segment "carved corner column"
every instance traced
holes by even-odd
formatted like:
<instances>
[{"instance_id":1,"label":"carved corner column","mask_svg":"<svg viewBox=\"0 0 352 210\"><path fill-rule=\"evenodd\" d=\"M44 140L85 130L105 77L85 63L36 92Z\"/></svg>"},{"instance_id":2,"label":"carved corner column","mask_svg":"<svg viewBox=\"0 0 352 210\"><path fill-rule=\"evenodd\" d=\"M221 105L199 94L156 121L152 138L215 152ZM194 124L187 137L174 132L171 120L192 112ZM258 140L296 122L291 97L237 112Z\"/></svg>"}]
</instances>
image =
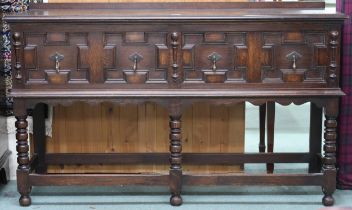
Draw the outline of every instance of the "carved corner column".
<instances>
[{"instance_id":1,"label":"carved corner column","mask_svg":"<svg viewBox=\"0 0 352 210\"><path fill-rule=\"evenodd\" d=\"M182 165L181 167L182 159L182 148L181 137L182 139L181 130L181 106L178 101L176 102L174 101L170 103L169 109L170 115L169 114L170 122L169 120L170 133L169 137L170 141L170 145L169 149L170 151L170 155L169 162L170 160L169 180L169 184L171 195L170 204L174 206L178 206L182 204L181 190L182 186Z\"/></svg>"},{"instance_id":2,"label":"carved corner column","mask_svg":"<svg viewBox=\"0 0 352 210\"><path fill-rule=\"evenodd\" d=\"M323 146L324 153L322 171L324 175L324 180L322 189L324 194L323 200L322 201L325 206L332 206L334 203L334 199L332 195L336 189L336 172L337 174L336 165L336 150L337 128L337 120L339 106L338 105L338 99L332 99L327 102L326 106L324 111L326 119L324 123L325 127L324 138L324 148Z\"/></svg>"},{"instance_id":3,"label":"carved corner column","mask_svg":"<svg viewBox=\"0 0 352 210\"><path fill-rule=\"evenodd\" d=\"M22 83L23 76L22 75L22 67L21 63L22 53L22 49L21 34L18 32L14 32L13 37L14 58L15 61L13 62L14 64L13 69L14 67L14 73L13 71L14 76L13 77L17 84L14 85L16 85Z\"/></svg>"},{"instance_id":4,"label":"carved corner column","mask_svg":"<svg viewBox=\"0 0 352 210\"><path fill-rule=\"evenodd\" d=\"M171 42L172 54L171 52L172 63L171 68L172 66L172 78L175 83L179 82L180 77L178 61L179 41L179 33L175 32L171 33Z\"/></svg>"},{"instance_id":5,"label":"carved corner column","mask_svg":"<svg viewBox=\"0 0 352 210\"><path fill-rule=\"evenodd\" d=\"M28 131L27 113L25 102L21 100L14 100L14 112L16 120L15 127L16 125L16 134L17 144L16 148L17 152L17 161L18 165L17 172L17 185L18 191L21 196L19 202L21 206L29 206L31 203L31 199L29 195L31 190L31 187L29 183L29 171L30 173L29 157Z\"/></svg>"},{"instance_id":6,"label":"carved corner column","mask_svg":"<svg viewBox=\"0 0 352 210\"><path fill-rule=\"evenodd\" d=\"M327 72L328 76L328 80L327 80L329 87L338 87L338 82L339 74L338 76L339 68L340 68L338 64L340 59L339 52L339 33L337 30L333 30L329 32L329 39L330 37L329 44L329 50L330 62L329 67Z\"/></svg>"}]
</instances>

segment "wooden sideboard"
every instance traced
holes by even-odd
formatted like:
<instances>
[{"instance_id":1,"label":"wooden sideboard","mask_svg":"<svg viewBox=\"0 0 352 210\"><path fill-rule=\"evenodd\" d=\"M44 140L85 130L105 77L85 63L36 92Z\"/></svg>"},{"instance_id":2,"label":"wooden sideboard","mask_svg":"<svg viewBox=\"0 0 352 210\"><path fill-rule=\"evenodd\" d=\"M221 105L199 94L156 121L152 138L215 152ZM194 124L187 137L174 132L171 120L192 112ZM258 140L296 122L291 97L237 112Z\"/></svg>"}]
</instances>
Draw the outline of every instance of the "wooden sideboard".
<instances>
[{"instance_id":1,"label":"wooden sideboard","mask_svg":"<svg viewBox=\"0 0 352 210\"><path fill-rule=\"evenodd\" d=\"M183 185L310 185L323 186L323 204L328 206L334 203L332 195L335 190L336 172L336 134L339 97L344 95L339 86L341 24L346 16L321 8L322 3L304 4L305 8L299 3L266 2L260 3L205 3L73 4L43 4L31 5L28 11L16 14L9 14L4 18L11 26L13 37L13 88L11 95L14 99L14 112L16 117L18 162L17 177L21 206L31 205L30 192L32 186L59 185L113 185L126 184L169 185L171 194L170 203L174 205L182 205L181 190ZM245 101L258 105L274 102L284 105L311 102L317 110L323 107L325 115L324 155L319 152L301 153L182 153L182 135L181 120L184 109L197 102L231 105ZM127 104L154 102L168 108L169 118L169 153L133 153L93 154L83 153L46 154L42 146L45 140L44 112L46 104L70 104L77 101L92 103L109 102ZM225 165L249 163L307 163L318 162L319 168L303 174L245 174L241 173L221 174L206 174L182 173L182 163ZM168 161L170 165L169 174L59 174L47 173L46 165L54 164L164 164ZM28 153L27 108L34 108L34 124L35 154L30 158ZM311 141L320 141L321 137L311 130ZM320 124L312 114L311 125Z\"/></svg>"}]
</instances>

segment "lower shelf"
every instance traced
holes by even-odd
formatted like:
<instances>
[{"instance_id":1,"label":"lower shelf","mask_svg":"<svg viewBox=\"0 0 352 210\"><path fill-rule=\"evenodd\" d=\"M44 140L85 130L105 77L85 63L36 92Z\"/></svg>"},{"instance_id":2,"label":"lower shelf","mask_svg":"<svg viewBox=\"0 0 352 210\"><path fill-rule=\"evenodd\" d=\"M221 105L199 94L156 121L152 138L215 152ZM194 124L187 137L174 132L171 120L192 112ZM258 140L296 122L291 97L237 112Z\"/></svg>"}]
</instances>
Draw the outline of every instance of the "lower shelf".
<instances>
[{"instance_id":1,"label":"lower shelf","mask_svg":"<svg viewBox=\"0 0 352 210\"><path fill-rule=\"evenodd\" d=\"M31 186L48 186L53 185L57 186L80 185L100 186L111 185L169 185L169 174L29 174L29 182ZM297 185L308 186L319 186L323 184L323 173L301 174L240 174L218 174L214 175L210 174L208 175L198 174L186 174L182 175L182 184L185 185L282 185L293 186Z\"/></svg>"}]
</instances>

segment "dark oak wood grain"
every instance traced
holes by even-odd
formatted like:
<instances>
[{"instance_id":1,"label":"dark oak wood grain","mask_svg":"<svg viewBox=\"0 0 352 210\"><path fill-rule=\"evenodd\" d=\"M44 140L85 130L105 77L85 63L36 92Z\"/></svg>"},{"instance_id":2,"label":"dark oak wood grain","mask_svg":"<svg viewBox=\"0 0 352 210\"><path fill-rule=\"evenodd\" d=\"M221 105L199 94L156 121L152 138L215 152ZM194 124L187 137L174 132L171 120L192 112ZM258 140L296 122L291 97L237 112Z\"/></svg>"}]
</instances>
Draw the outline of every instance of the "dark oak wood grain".
<instances>
[{"instance_id":1,"label":"dark oak wood grain","mask_svg":"<svg viewBox=\"0 0 352 210\"><path fill-rule=\"evenodd\" d=\"M172 205L182 205L182 185L315 185L323 187L323 204L328 206L334 203L333 194L336 182L336 148L338 101L344 94L339 86L341 24L346 16L324 8L322 2L305 4L301 3L266 2L262 3L175 3L153 4L31 4L31 9L25 12L7 15L5 19L11 26L14 41L13 78L14 83L11 95L14 99L14 111L16 116L18 164L17 178L21 205L28 206L31 202L29 194L31 186L54 185L115 185L124 184L169 185ZM92 104L107 101L124 104L139 103L153 101L169 109L169 153L135 154L46 154L43 141L44 123L44 105L35 105L39 103L68 105L80 100ZM261 106L261 125L264 121L263 116L264 106L268 105L268 153L251 154L201 153L182 153L182 114L186 107L195 102L231 105L245 101ZM309 153L273 153L273 144L275 104L288 105L292 103L299 105L308 102L312 103ZM166 163L170 164L169 174L46 174L46 165L51 164L137 164ZM268 163L268 174L185 174L181 168L186 163L227 165L247 163ZM309 163L309 174L273 174L273 163L295 163ZM26 110L34 106L36 153L29 161ZM320 130L321 110L326 114L323 158L318 148L321 144ZM265 151L263 135L261 131L260 152Z\"/></svg>"}]
</instances>

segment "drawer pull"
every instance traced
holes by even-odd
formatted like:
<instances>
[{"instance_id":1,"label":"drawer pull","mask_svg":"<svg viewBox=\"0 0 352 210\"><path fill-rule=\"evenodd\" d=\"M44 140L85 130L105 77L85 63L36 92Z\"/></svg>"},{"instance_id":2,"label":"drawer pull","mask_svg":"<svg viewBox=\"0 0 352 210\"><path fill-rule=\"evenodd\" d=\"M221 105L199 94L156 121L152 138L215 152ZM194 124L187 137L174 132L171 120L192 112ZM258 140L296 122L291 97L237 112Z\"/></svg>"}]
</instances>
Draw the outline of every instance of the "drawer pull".
<instances>
[{"instance_id":1,"label":"drawer pull","mask_svg":"<svg viewBox=\"0 0 352 210\"><path fill-rule=\"evenodd\" d=\"M208 59L212 61L213 65L212 63L212 70L214 71L218 70L217 69L216 63L220 60L221 60L222 56L219 54L215 52L214 52L208 56Z\"/></svg>"},{"instance_id":2,"label":"drawer pull","mask_svg":"<svg viewBox=\"0 0 352 210\"><path fill-rule=\"evenodd\" d=\"M297 68L296 61L302 57L302 55L295 51L292 52L286 55L286 58L291 61L293 62L292 67L293 70L297 70L295 69Z\"/></svg>"},{"instance_id":3,"label":"drawer pull","mask_svg":"<svg viewBox=\"0 0 352 210\"><path fill-rule=\"evenodd\" d=\"M133 71L137 71L138 67L138 63L142 60L143 60L143 56L137 53L133 53L133 54L129 56L129 58L133 63L133 68L132 66Z\"/></svg>"},{"instance_id":4,"label":"drawer pull","mask_svg":"<svg viewBox=\"0 0 352 210\"><path fill-rule=\"evenodd\" d=\"M55 54L50 57L50 59L54 61L55 63L55 69L57 73L60 73L60 60L61 62L64 58L64 55L61 54L57 52Z\"/></svg>"}]
</instances>

